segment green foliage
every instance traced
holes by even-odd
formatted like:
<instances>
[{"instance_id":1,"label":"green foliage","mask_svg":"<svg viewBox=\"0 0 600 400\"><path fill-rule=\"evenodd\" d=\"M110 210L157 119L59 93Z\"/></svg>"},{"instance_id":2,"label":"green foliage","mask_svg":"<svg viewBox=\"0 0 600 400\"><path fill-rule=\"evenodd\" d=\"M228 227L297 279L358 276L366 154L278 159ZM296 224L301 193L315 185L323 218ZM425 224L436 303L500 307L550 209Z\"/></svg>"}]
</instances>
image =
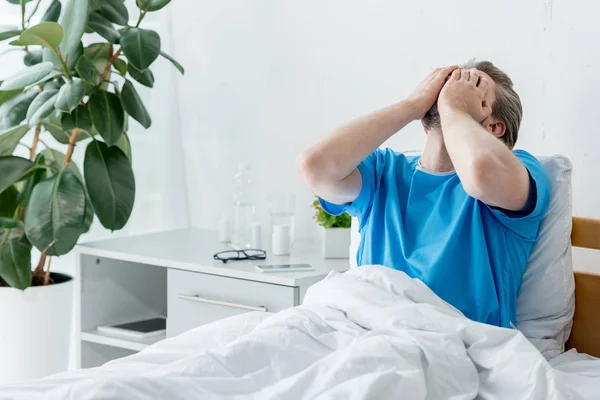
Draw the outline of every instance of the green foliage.
<instances>
[{"instance_id":1,"label":"green foliage","mask_svg":"<svg viewBox=\"0 0 600 400\"><path fill-rule=\"evenodd\" d=\"M137 83L152 88L156 79L149 67L161 55L183 74L185 69L169 55L162 51L160 34L141 26L147 13L157 11L169 4L170 0L53 0L44 12L39 24L30 24L31 18L14 21L21 25L0 31L0 41L12 39L10 45L22 47L24 68L7 67L15 74L0 81L0 285L24 289L32 283L31 252L33 247L49 256L63 255L71 251L81 236L90 229L95 216L104 227L111 230L122 229L130 218L135 201L135 178L132 168L132 146L127 134L129 115L145 128L151 127L152 119L136 87ZM83 174L71 159L76 142L88 140L83 163ZM7 0L22 8L23 15L36 14L38 2ZM20 143L31 149L31 160L14 155ZM84 46L86 33L97 33L105 40ZM127 2L137 5L139 14L131 25ZM54 138L60 147L56 149L46 147L46 138Z\"/></svg>"},{"instance_id":2,"label":"green foliage","mask_svg":"<svg viewBox=\"0 0 600 400\"><path fill-rule=\"evenodd\" d=\"M318 222L318 224L326 228L351 228L351 217L349 214L345 213L339 216L334 216L327 213L320 205L319 200L315 200L313 203L313 207L315 211L314 219Z\"/></svg>"}]
</instances>

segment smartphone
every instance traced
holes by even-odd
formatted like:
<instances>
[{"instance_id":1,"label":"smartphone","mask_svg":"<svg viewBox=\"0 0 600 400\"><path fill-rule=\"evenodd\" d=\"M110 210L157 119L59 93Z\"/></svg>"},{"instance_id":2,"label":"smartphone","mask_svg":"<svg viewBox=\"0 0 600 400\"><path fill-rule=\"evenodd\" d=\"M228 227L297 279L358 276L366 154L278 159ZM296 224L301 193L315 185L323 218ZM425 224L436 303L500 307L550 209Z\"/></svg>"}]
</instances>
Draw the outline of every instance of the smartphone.
<instances>
[{"instance_id":1,"label":"smartphone","mask_svg":"<svg viewBox=\"0 0 600 400\"><path fill-rule=\"evenodd\" d=\"M258 265L255 267L258 271L263 273L280 272L293 272L310 271L314 271L314 269L311 265L307 264L283 264L279 265Z\"/></svg>"},{"instance_id":2,"label":"smartphone","mask_svg":"<svg viewBox=\"0 0 600 400\"><path fill-rule=\"evenodd\" d=\"M130 339L142 339L163 334L166 332L166 317L161 316L153 318L114 325L98 326L98 333Z\"/></svg>"}]
</instances>

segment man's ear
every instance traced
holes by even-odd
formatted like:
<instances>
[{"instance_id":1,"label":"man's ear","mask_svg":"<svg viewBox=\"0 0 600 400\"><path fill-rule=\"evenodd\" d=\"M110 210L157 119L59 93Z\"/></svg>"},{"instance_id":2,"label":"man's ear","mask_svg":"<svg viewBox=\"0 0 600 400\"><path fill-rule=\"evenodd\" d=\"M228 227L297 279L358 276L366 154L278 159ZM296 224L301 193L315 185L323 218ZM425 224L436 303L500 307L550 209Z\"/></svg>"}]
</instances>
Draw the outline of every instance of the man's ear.
<instances>
[{"instance_id":1,"label":"man's ear","mask_svg":"<svg viewBox=\"0 0 600 400\"><path fill-rule=\"evenodd\" d=\"M488 131L498 138L502 137L505 133L506 127L505 123L499 119L491 115L482 122L482 126Z\"/></svg>"}]
</instances>

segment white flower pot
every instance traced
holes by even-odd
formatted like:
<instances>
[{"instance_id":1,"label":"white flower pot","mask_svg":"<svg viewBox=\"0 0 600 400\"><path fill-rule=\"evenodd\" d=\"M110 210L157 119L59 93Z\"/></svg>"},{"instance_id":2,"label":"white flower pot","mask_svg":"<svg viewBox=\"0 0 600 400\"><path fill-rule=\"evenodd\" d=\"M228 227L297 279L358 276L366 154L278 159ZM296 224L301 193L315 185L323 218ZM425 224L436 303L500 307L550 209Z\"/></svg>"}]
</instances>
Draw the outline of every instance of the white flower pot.
<instances>
[{"instance_id":1,"label":"white flower pot","mask_svg":"<svg viewBox=\"0 0 600 400\"><path fill-rule=\"evenodd\" d=\"M328 229L321 227L322 233L322 252L324 258L348 258L349 256L350 239L351 237L349 228L328 228Z\"/></svg>"},{"instance_id":2,"label":"white flower pot","mask_svg":"<svg viewBox=\"0 0 600 400\"><path fill-rule=\"evenodd\" d=\"M52 276L58 283L46 286L31 287L23 291L12 288L0 287L0 384L11 383L23 380L38 378L68 369L72 316L74 282L71 276L53 273Z\"/></svg>"}]
</instances>

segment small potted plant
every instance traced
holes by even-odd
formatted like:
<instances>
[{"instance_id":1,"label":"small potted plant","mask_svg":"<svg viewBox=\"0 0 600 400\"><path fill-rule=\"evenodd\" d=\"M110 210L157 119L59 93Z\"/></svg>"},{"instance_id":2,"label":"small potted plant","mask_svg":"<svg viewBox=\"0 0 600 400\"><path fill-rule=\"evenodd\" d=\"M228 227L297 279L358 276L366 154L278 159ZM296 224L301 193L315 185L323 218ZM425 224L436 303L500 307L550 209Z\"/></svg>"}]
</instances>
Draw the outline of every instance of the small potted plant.
<instances>
[{"instance_id":1,"label":"small potted plant","mask_svg":"<svg viewBox=\"0 0 600 400\"><path fill-rule=\"evenodd\" d=\"M314 200L313 205L315 210L315 214L314 218L321 227L322 233L322 252L324 258L348 258L351 237L350 233L351 221L351 216L346 213L336 216L328 214L321 206L318 200Z\"/></svg>"}]
</instances>

